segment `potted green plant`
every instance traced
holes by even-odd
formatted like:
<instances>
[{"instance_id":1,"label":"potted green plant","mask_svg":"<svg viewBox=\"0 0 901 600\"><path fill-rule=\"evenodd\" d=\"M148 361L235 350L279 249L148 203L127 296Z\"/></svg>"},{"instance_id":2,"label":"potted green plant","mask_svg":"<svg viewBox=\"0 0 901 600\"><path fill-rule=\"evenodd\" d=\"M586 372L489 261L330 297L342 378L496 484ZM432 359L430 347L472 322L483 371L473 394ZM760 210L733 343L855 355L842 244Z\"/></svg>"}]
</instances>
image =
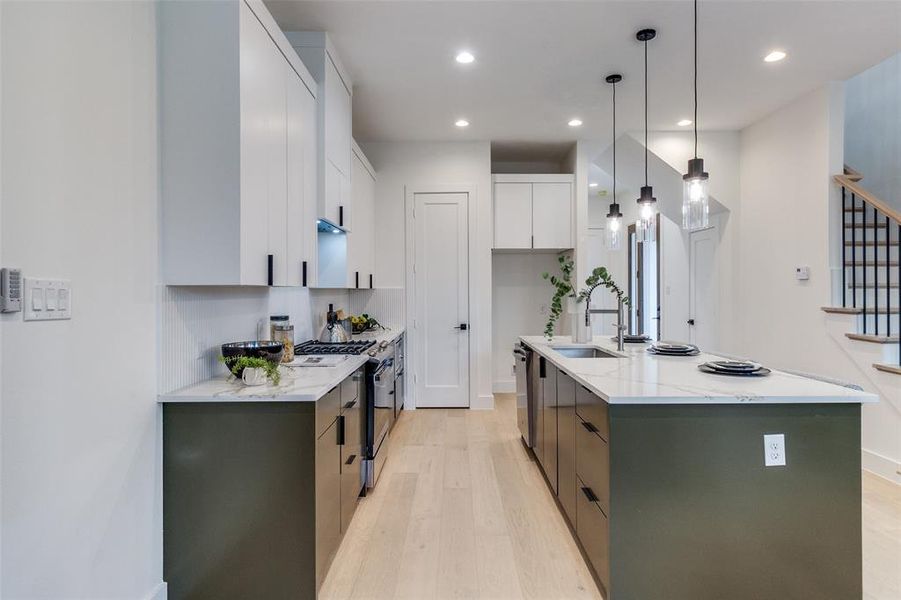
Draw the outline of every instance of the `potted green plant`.
<instances>
[{"instance_id":1,"label":"potted green plant","mask_svg":"<svg viewBox=\"0 0 901 600\"><path fill-rule=\"evenodd\" d=\"M575 307L584 300L590 301L591 293L598 287L605 287L615 295L618 301L622 301L624 306L630 306L630 300L612 278L608 270L602 266L594 268L585 281L585 287L577 293L572 284L572 274L574 267L574 262L569 256L560 256L558 260L560 264L561 273L560 278L543 272L542 277L550 282L554 289L544 333L548 340L552 339L555 330L556 324L563 312L565 299L569 299L573 316L573 339L577 342L585 342L590 341L591 333L580 312Z\"/></svg>"},{"instance_id":2,"label":"potted green plant","mask_svg":"<svg viewBox=\"0 0 901 600\"><path fill-rule=\"evenodd\" d=\"M278 369L278 363L263 358L243 356L229 358L221 357L219 360L225 364L233 375L247 385L260 385L264 383L268 380L274 385L278 385L280 381L281 375Z\"/></svg>"},{"instance_id":3,"label":"potted green plant","mask_svg":"<svg viewBox=\"0 0 901 600\"><path fill-rule=\"evenodd\" d=\"M544 333L549 340L553 337L557 322L564 311L564 301L568 298L575 302L580 300L575 293L571 280L575 262L568 256L560 255L558 259L561 275L557 277L546 272L542 273L542 278L549 281L554 288L554 292L549 307L549 311Z\"/></svg>"}]
</instances>

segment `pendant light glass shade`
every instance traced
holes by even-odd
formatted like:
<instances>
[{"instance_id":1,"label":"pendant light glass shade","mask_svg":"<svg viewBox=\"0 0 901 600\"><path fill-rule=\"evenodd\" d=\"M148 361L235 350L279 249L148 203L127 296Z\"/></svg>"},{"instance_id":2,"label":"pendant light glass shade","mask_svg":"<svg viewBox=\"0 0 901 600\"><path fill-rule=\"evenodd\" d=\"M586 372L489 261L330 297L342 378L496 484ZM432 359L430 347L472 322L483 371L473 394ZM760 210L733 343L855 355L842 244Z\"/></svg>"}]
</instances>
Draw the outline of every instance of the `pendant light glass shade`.
<instances>
[{"instance_id":1,"label":"pendant light glass shade","mask_svg":"<svg viewBox=\"0 0 901 600\"><path fill-rule=\"evenodd\" d=\"M613 94L613 100L612 104L613 112L613 196L613 200L609 207L609 211L607 215L607 223L605 231L605 244L608 250L616 251L620 249L622 245L623 229L623 215L617 202L616 193L616 84L622 80L622 75L618 74L612 74L605 78L606 82L612 84Z\"/></svg>"},{"instance_id":2,"label":"pendant light glass shade","mask_svg":"<svg viewBox=\"0 0 901 600\"><path fill-rule=\"evenodd\" d=\"M704 160L697 155L698 141L697 126L698 102L697 35L698 11L697 0L694 0L694 147L694 158L689 160L687 173L683 175L683 202L682 207L683 229L690 231L707 227L709 223L709 214L708 173L704 171Z\"/></svg>"},{"instance_id":3,"label":"pendant light glass shade","mask_svg":"<svg viewBox=\"0 0 901 600\"><path fill-rule=\"evenodd\" d=\"M641 187L641 192L637 202L640 208L639 217L636 223L636 242L654 242L656 238L657 201L653 194L653 188L648 183L648 57L647 42L656 37L656 31L652 29L643 29L636 33L636 38L644 44L644 56L645 118L645 185Z\"/></svg>"},{"instance_id":4,"label":"pendant light glass shade","mask_svg":"<svg viewBox=\"0 0 901 600\"><path fill-rule=\"evenodd\" d=\"M708 188L709 174L703 171L703 159L698 158L689 160L689 172L683 176L683 202L682 207L683 229L694 230L707 227L709 223L709 201Z\"/></svg>"},{"instance_id":5,"label":"pendant light glass shade","mask_svg":"<svg viewBox=\"0 0 901 600\"><path fill-rule=\"evenodd\" d=\"M607 215L607 220L605 232L605 244L607 249L615 251L621 249L622 245L623 231L623 215L620 211L619 204L614 202L610 206L610 210Z\"/></svg>"},{"instance_id":6,"label":"pendant light glass shade","mask_svg":"<svg viewBox=\"0 0 901 600\"><path fill-rule=\"evenodd\" d=\"M641 195L637 202L639 205L639 217L636 222L636 242L654 242L656 239L656 220L657 216L656 203L656 199L653 195L653 189L649 186L642 186L641 191Z\"/></svg>"}]
</instances>

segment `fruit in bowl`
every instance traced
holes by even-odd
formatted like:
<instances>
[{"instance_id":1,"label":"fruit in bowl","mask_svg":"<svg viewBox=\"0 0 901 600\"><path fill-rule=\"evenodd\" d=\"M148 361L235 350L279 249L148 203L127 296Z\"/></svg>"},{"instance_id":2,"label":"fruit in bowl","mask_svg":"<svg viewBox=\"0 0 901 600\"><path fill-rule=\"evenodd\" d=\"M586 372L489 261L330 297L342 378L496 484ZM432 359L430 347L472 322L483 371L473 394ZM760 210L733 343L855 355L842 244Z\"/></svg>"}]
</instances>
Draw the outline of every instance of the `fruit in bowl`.
<instances>
[{"instance_id":1,"label":"fruit in bowl","mask_svg":"<svg viewBox=\"0 0 901 600\"><path fill-rule=\"evenodd\" d=\"M353 333L364 333L364 332L376 329L384 328L375 318L371 317L368 314L364 313L362 315L356 316L351 316L351 322Z\"/></svg>"}]
</instances>

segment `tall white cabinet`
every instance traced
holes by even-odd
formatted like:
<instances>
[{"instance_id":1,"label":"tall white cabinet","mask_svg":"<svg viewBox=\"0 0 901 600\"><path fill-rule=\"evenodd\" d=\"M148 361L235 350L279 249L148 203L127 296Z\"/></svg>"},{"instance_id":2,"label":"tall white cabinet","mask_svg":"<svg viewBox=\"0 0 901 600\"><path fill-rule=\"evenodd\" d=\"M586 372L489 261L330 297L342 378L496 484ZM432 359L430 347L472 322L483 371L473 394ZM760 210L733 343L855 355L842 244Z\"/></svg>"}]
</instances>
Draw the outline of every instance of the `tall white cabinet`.
<instances>
[{"instance_id":1,"label":"tall white cabinet","mask_svg":"<svg viewBox=\"0 0 901 600\"><path fill-rule=\"evenodd\" d=\"M316 250L315 218L318 168L316 83L260 0L239 0L235 2L164 2L159 5L160 132L162 205L161 226L162 275L164 283L174 285L307 285L315 282Z\"/></svg>"},{"instance_id":2,"label":"tall white cabinet","mask_svg":"<svg viewBox=\"0 0 901 600\"><path fill-rule=\"evenodd\" d=\"M573 223L574 175L527 175L494 175L494 241L493 248L501 250L518 250L535 249L558 250L569 249L574 246Z\"/></svg>"},{"instance_id":3,"label":"tall white cabinet","mask_svg":"<svg viewBox=\"0 0 901 600\"><path fill-rule=\"evenodd\" d=\"M352 231L354 215L352 184L352 82L326 32L289 32L285 35L318 84L318 143L322 160L319 165L318 217L346 231Z\"/></svg>"},{"instance_id":4,"label":"tall white cabinet","mask_svg":"<svg viewBox=\"0 0 901 600\"><path fill-rule=\"evenodd\" d=\"M361 289L375 287L375 230L374 226L375 214L376 172L360 148L355 141L352 145L352 163L351 168L352 198L354 209L354 229L347 233L347 287Z\"/></svg>"}]
</instances>

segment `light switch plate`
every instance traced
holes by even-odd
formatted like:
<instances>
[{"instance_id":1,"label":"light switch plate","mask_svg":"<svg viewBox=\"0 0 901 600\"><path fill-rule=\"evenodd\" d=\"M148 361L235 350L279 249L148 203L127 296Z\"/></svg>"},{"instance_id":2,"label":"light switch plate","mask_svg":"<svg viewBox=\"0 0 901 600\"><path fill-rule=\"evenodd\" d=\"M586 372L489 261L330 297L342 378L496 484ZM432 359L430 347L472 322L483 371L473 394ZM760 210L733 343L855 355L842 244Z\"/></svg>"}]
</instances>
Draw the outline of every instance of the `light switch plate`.
<instances>
[{"instance_id":1,"label":"light switch plate","mask_svg":"<svg viewBox=\"0 0 901 600\"><path fill-rule=\"evenodd\" d=\"M800 266L796 268L796 279L800 281L806 281L810 279L810 268L806 266Z\"/></svg>"},{"instance_id":2,"label":"light switch plate","mask_svg":"<svg viewBox=\"0 0 901 600\"><path fill-rule=\"evenodd\" d=\"M764 434L765 461L765 466L786 466L786 457L785 438L784 434Z\"/></svg>"},{"instance_id":3,"label":"light switch plate","mask_svg":"<svg viewBox=\"0 0 901 600\"><path fill-rule=\"evenodd\" d=\"M70 280L24 278L24 306L23 317L25 321L56 320L64 320L71 319L72 297Z\"/></svg>"}]
</instances>

